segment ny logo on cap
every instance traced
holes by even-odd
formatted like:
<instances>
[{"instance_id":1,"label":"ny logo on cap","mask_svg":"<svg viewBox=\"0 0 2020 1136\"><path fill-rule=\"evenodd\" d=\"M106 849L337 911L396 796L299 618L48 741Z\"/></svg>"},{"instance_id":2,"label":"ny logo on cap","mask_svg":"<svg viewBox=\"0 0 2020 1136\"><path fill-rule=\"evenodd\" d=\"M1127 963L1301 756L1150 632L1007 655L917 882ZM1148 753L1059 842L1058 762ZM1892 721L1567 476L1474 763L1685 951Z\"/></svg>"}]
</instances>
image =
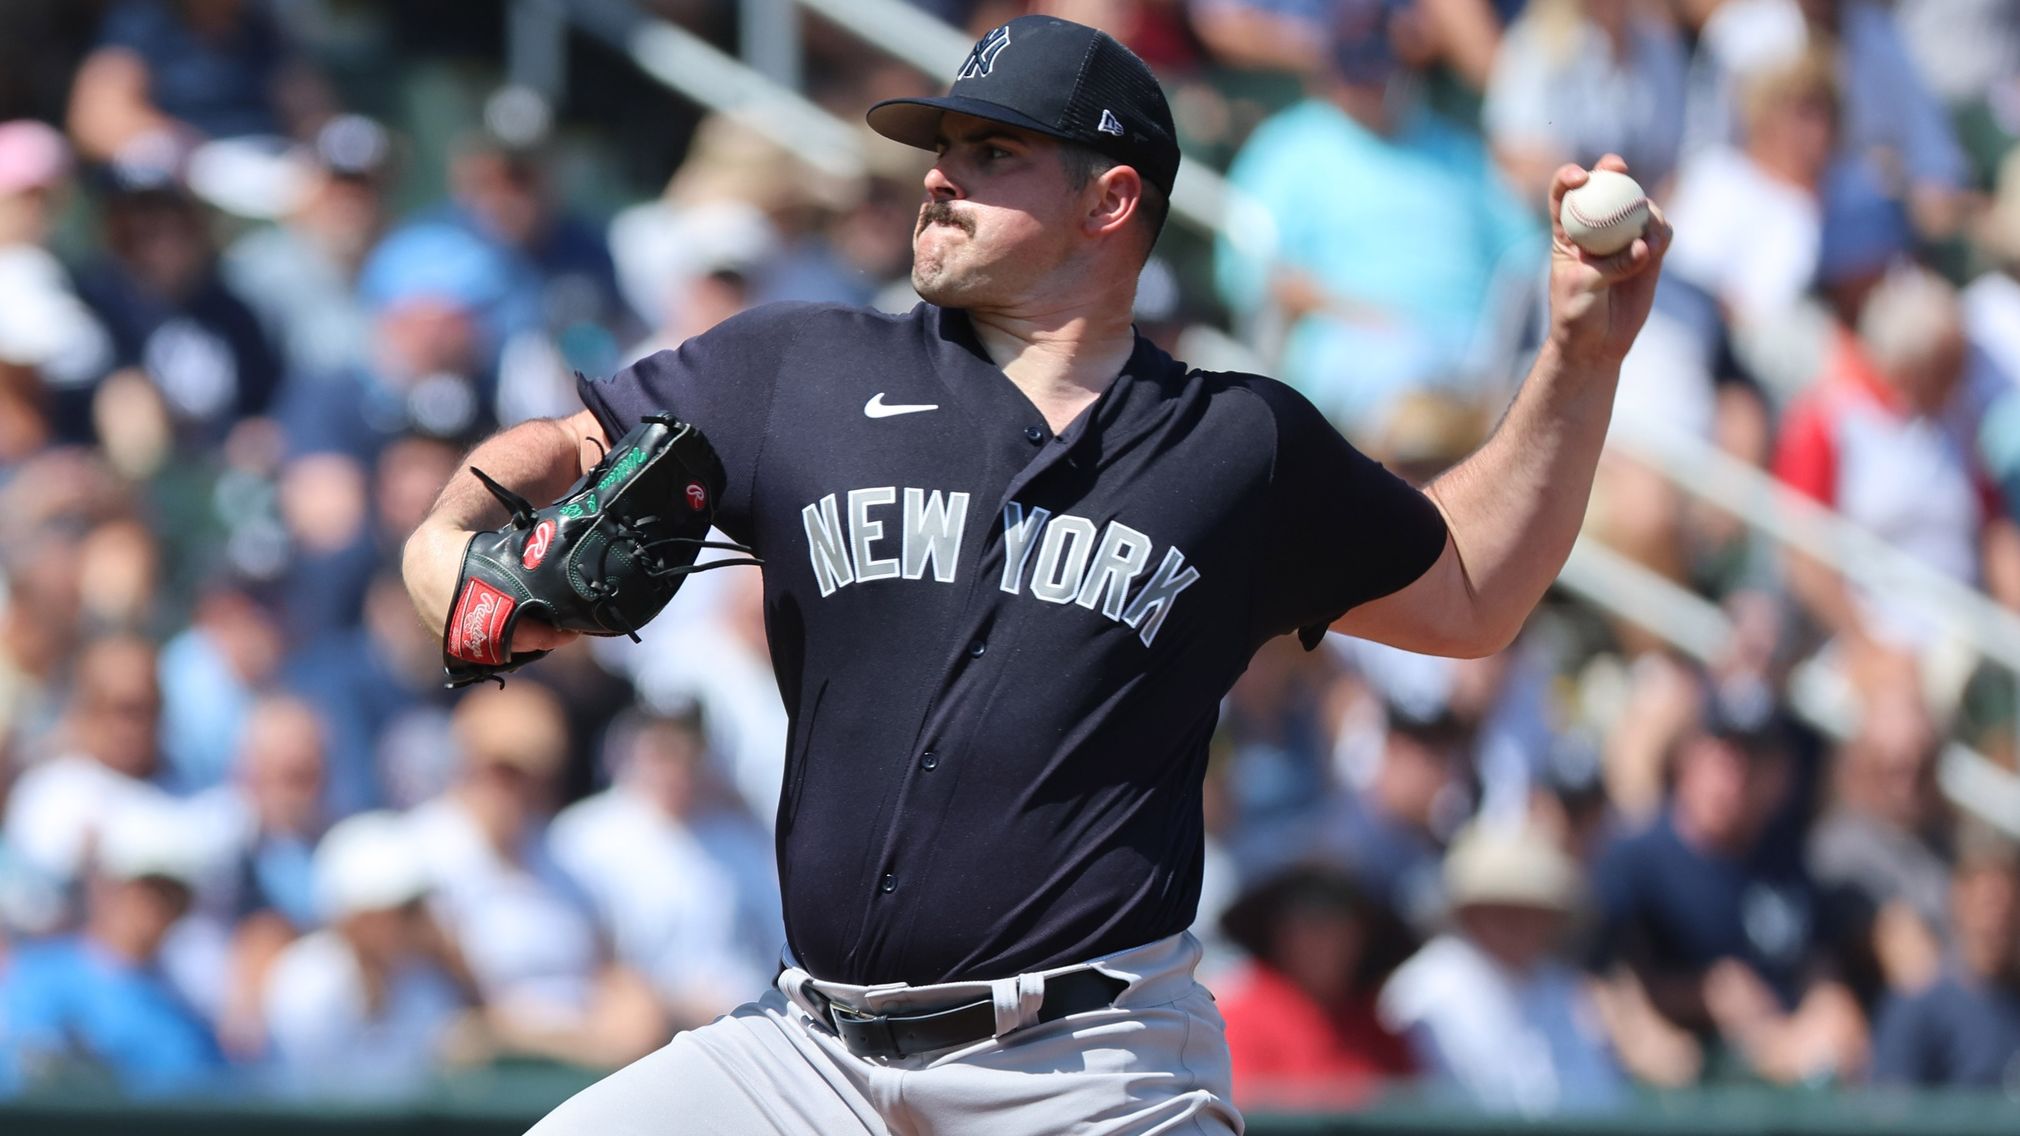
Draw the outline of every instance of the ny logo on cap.
<instances>
[{"instance_id":1,"label":"ny logo on cap","mask_svg":"<svg viewBox=\"0 0 2020 1136\"><path fill-rule=\"evenodd\" d=\"M988 76L992 71L995 61L1010 41L1008 26L999 26L988 33L974 46L957 76L957 81Z\"/></svg>"}]
</instances>

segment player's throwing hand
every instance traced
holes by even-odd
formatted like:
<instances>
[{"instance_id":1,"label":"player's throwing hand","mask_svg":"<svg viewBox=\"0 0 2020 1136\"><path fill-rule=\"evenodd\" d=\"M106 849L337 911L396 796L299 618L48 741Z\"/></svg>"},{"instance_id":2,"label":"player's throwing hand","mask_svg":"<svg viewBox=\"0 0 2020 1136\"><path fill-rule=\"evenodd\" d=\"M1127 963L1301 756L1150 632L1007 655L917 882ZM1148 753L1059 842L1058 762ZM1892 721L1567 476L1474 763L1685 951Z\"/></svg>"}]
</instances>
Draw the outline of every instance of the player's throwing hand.
<instances>
[{"instance_id":1,"label":"player's throwing hand","mask_svg":"<svg viewBox=\"0 0 2020 1136\"><path fill-rule=\"evenodd\" d=\"M1589 171L1568 163L1554 174L1549 196L1552 242L1550 285L1550 339L1566 360L1616 365L1626 354L1650 311L1662 260L1673 234L1660 208L1650 202L1646 231L1620 251L1603 257L1581 249L1568 238L1562 221L1565 195L1586 183ZM1608 154L1593 167L1627 174L1627 163L1617 155Z\"/></svg>"}]
</instances>

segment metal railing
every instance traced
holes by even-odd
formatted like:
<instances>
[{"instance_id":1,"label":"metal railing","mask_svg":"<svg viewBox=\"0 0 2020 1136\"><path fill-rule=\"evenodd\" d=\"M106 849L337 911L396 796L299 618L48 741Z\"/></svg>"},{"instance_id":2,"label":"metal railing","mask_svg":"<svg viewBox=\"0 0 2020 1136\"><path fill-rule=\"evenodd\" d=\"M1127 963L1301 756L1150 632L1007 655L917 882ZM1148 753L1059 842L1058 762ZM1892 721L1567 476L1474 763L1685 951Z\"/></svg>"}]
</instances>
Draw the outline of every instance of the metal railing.
<instances>
[{"instance_id":1,"label":"metal railing","mask_svg":"<svg viewBox=\"0 0 2020 1136\"><path fill-rule=\"evenodd\" d=\"M1682 491L1734 515L1763 536L1811 556L1849 579L1874 589L1907 589L1909 599L1940 619L1946 631L1964 640L1979 653L2020 674L2020 618L1970 585L1943 572L1801 494L1761 470L1708 443L1682 433L1617 426L1609 434L1608 446L1653 468Z\"/></svg>"},{"instance_id":2,"label":"metal railing","mask_svg":"<svg viewBox=\"0 0 2020 1136\"><path fill-rule=\"evenodd\" d=\"M1722 609L1655 572L1586 536L1578 539L1557 583L1582 599L1661 638L1701 664L1715 663L1732 633L1732 623ZM1952 802L2015 838L2020 840L2020 779L1968 745L1950 741L1942 751L1937 771L1939 785ZM1788 694L1790 708L1798 717L1834 739L1846 740L1856 731L1857 723L1836 703L1817 695L1816 688L1797 684Z\"/></svg>"},{"instance_id":3,"label":"metal railing","mask_svg":"<svg viewBox=\"0 0 2020 1136\"><path fill-rule=\"evenodd\" d=\"M710 109L729 115L824 173L840 177L859 177L865 170L858 131L794 91L674 23L645 14L628 0L519 0L561 11L579 29L626 54L641 70L670 89ZM770 63L776 67L793 66L790 53L776 52Z\"/></svg>"}]
</instances>

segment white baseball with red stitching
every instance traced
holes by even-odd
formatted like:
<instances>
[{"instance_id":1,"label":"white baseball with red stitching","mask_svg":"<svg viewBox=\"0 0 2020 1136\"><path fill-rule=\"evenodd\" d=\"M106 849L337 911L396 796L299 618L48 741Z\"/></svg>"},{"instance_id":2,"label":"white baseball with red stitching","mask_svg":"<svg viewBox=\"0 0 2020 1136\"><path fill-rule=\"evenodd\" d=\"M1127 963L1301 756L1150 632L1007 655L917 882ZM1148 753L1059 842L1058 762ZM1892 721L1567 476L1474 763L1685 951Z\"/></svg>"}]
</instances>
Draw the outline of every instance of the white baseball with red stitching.
<instances>
[{"instance_id":1,"label":"white baseball with red stitching","mask_svg":"<svg viewBox=\"0 0 2020 1136\"><path fill-rule=\"evenodd\" d=\"M1629 176L1609 170L1592 170L1585 184L1567 192L1562 202L1560 221L1567 237L1583 251L1601 256L1612 255L1626 248L1643 233L1649 218L1649 204L1642 187Z\"/></svg>"}]
</instances>

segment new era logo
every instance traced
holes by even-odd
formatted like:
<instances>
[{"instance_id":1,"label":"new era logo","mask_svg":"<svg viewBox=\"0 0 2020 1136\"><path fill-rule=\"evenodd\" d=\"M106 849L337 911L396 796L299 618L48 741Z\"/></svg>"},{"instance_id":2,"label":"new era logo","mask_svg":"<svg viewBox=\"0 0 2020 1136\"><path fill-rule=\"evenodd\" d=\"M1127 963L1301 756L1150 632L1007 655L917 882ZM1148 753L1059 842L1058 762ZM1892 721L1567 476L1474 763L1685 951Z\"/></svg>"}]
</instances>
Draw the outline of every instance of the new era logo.
<instances>
[{"instance_id":1,"label":"new era logo","mask_svg":"<svg viewBox=\"0 0 2020 1136\"><path fill-rule=\"evenodd\" d=\"M988 76L992 71L995 61L1010 41L1008 29L1006 25L993 29L975 44L957 76L957 81Z\"/></svg>"},{"instance_id":2,"label":"new era logo","mask_svg":"<svg viewBox=\"0 0 2020 1136\"><path fill-rule=\"evenodd\" d=\"M1125 136L1125 129L1117 117L1109 109L1103 109L1097 128L1098 132L1119 136Z\"/></svg>"}]
</instances>

